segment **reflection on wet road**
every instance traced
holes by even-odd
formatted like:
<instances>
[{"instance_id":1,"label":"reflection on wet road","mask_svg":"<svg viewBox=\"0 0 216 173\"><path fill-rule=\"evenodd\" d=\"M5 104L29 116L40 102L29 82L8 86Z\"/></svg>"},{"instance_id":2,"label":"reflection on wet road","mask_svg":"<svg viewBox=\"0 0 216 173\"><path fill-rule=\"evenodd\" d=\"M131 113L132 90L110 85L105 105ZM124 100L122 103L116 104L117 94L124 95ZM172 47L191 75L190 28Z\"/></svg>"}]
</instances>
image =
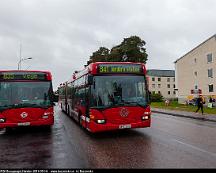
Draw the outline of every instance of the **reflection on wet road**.
<instances>
[{"instance_id":1,"label":"reflection on wet road","mask_svg":"<svg viewBox=\"0 0 216 173\"><path fill-rule=\"evenodd\" d=\"M77 153L76 149L68 138L67 138L63 122L61 121L59 113L55 112L55 125L51 129L38 127L36 128L34 127L30 128L26 127L24 128L14 129L8 133L3 132L0 136L0 168L84 168L88 165L79 153Z\"/></svg>"},{"instance_id":2,"label":"reflection on wet road","mask_svg":"<svg viewBox=\"0 0 216 173\"><path fill-rule=\"evenodd\" d=\"M152 119L152 127L140 129L115 131L95 134L91 134L80 127L70 118L63 113L56 106L55 111L55 124L51 129L39 128L30 128L14 129L11 133L0 132L0 168L216 168L216 125L213 123L203 122L199 120L192 120L159 114L153 114Z\"/></svg>"}]
</instances>

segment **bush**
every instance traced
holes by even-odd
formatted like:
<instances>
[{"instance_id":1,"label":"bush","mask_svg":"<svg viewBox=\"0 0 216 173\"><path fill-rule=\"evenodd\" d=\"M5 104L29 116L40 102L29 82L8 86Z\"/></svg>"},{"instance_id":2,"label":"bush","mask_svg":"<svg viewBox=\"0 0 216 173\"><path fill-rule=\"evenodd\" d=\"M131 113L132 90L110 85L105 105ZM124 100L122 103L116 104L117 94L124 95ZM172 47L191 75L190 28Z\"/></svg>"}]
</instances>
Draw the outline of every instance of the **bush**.
<instances>
[{"instance_id":1,"label":"bush","mask_svg":"<svg viewBox=\"0 0 216 173\"><path fill-rule=\"evenodd\" d=\"M178 98L172 98L168 100L173 101L178 102Z\"/></svg>"},{"instance_id":2,"label":"bush","mask_svg":"<svg viewBox=\"0 0 216 173\"><path fill-rule=\"evenodd\" d=\"M163 96L159 93L152 93L151 96L151 102L162 102L163 100Z\"/></svg>"}]
</instances>

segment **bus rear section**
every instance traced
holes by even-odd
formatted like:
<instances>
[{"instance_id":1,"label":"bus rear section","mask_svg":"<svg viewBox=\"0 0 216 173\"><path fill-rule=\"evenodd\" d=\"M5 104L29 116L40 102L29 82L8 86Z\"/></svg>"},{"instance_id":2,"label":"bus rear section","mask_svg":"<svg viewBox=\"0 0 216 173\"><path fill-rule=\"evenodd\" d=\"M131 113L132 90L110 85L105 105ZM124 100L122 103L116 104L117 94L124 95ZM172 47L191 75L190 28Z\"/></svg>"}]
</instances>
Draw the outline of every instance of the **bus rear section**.
<instances>
[{"instance_id":1,"label":"bus rear section","mask_svg":"<svg viewBox=\"0 0 216 173\"><path fill-rule=\"evenodd\" d=\"M53 96L52 81L51 72L35 71L0 71L0 128L6 128L24 126L52 126L54 123Z\"/></svg>"}]
</instances>

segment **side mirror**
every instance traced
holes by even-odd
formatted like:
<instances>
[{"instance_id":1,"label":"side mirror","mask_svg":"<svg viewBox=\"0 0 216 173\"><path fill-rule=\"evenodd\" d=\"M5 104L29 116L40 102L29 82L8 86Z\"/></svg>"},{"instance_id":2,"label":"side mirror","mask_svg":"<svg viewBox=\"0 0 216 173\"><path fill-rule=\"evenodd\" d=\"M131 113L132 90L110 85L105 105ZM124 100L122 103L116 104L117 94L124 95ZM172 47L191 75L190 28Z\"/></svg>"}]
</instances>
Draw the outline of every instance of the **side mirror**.
<instances>
[{"instance_id":1,"label":"side mirror","mask_svg":"<svg viewBox=\"0 0 216 173\"><path fill-rule=\"evenodd\" d=\"M90 75L88 77L88 84L91 85L93 84L93 77L94 76Z\"/></svg>"}]
</instances>

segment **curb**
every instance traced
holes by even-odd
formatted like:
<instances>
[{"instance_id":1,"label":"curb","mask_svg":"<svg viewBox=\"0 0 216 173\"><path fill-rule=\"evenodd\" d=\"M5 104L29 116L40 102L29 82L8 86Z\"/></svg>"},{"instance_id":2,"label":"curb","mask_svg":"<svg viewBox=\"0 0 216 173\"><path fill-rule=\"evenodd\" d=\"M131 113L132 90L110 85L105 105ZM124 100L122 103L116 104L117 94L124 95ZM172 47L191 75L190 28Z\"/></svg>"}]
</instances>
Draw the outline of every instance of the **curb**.
<instances>
[{"instance_id":1,"label":"curb","mask_svg":"<svg viewBox=\"0 0 216 173\"><path fill-rule=\"evenodd\" d=\"M197 117L184 115L176 113L166 112L156 110L152 110L151 112L165 114L175 116L187 118L196 119L206 121L216 122L216 120L212 119L208 119L207 117Z\"/></svg>"}]
</instances>

